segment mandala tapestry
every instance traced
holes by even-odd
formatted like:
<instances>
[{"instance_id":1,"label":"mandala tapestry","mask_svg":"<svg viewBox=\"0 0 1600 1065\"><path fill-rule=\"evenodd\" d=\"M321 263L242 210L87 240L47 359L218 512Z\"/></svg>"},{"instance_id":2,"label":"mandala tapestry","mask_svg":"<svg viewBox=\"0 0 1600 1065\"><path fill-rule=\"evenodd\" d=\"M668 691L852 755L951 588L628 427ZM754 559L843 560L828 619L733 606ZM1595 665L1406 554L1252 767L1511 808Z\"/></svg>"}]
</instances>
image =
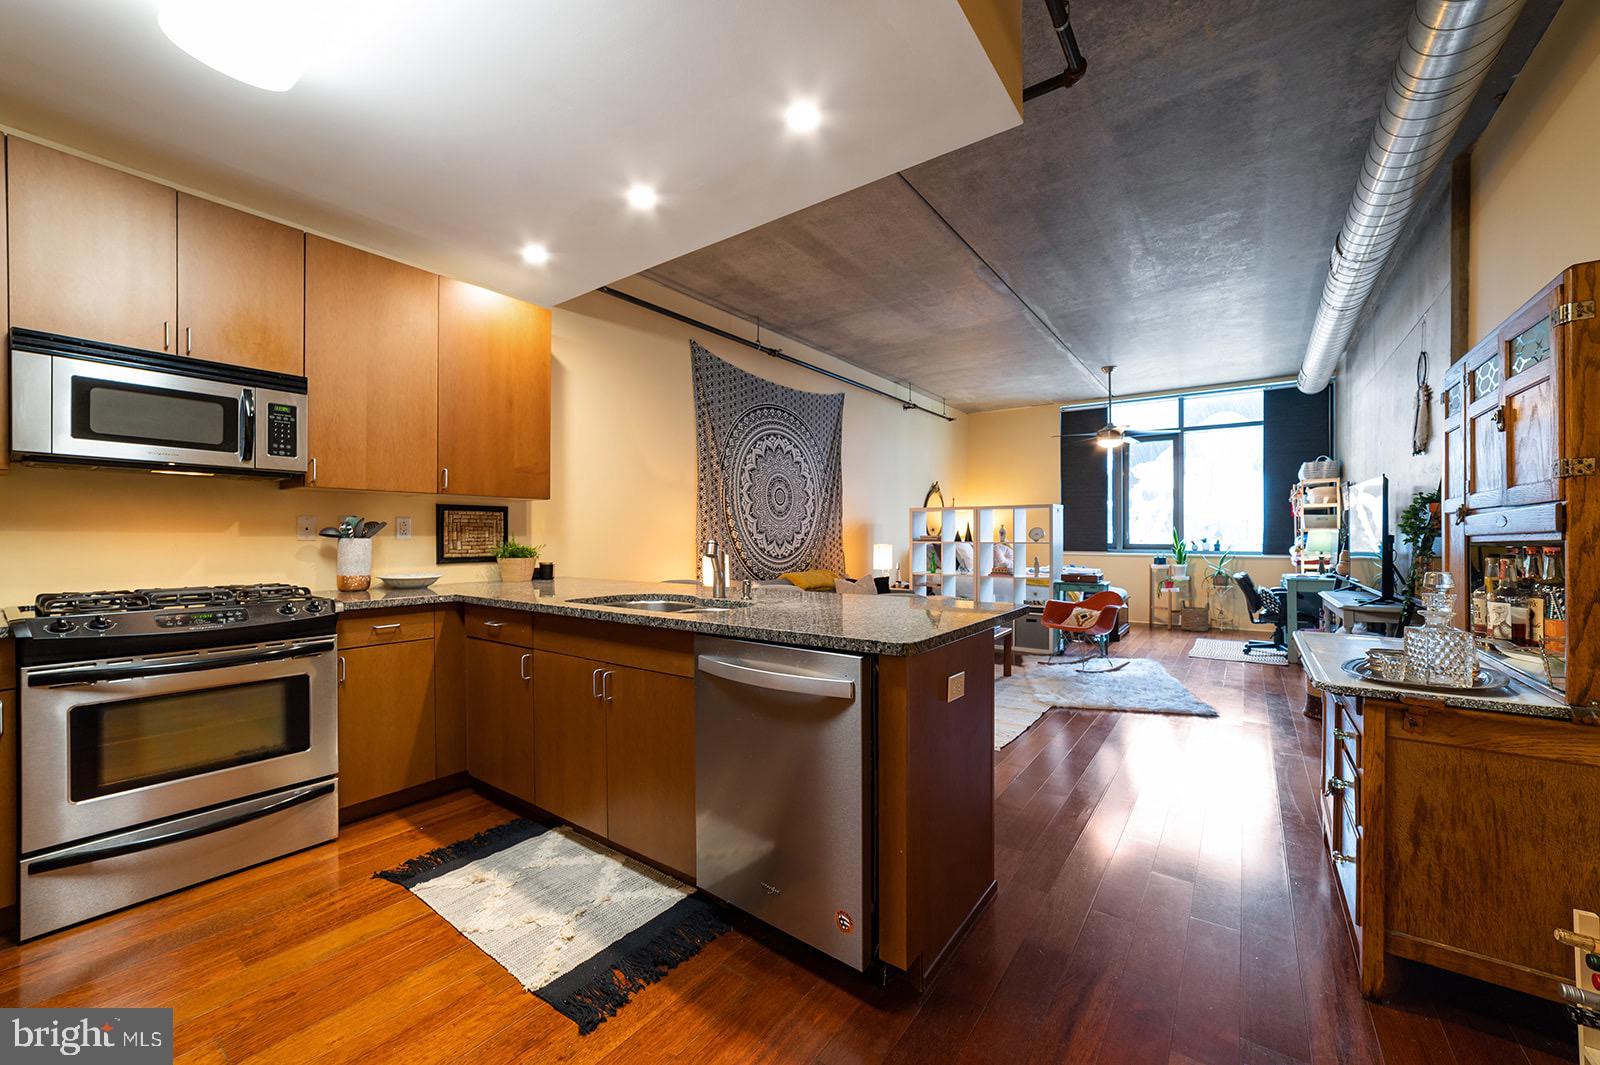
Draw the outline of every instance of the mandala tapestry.
<instances>
[{"instance_id":1,"label":"mandala tapestry","mask_svg":"<svg viewBox=\"0 0 1600 1065\"><path fill-rule=\"evenodd\" d=\"M841 460L843 394L817 394L787 388L740 370L691 341L691 355L697 431L697 572L701 546L716 539L730 554L733 579L771 580L786 572L820 568L843 574Z\"/></svg>"}]
</instances>

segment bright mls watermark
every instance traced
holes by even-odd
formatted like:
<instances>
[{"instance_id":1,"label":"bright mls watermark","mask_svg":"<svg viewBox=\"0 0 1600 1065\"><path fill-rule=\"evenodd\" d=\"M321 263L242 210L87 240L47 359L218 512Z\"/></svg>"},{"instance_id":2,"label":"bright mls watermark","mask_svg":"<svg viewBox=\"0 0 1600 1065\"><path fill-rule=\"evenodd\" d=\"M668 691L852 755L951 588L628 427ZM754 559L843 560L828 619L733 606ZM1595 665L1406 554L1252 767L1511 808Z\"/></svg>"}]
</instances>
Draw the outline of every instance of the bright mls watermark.
<instances>
[{"instance_id":1,"label":"bright mls watermark","mask_svg":"<svg viewBox=\"0 0 1600 1065\"><path fill-rule=\"evenodd\" d=\"M129 1065L170 1065L173 1061L173 1011L169 1008L141 1008L133 1009L0 1009L0 1051L0 1061L17 1065L62 1061L119 1063Z\"/></svg>"}]
</instances>

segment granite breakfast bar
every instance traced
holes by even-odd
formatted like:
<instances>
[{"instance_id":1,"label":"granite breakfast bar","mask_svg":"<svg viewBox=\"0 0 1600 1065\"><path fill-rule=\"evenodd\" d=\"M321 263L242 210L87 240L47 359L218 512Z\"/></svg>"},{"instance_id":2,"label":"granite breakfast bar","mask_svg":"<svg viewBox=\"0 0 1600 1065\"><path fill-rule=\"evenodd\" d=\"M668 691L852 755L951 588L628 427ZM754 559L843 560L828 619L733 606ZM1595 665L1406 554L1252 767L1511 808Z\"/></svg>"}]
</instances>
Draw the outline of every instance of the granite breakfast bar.
<instances>
[{"instance_id":1,"label":"granite breakfast bar","mask_svg":"<svg viewBox=\"0 0 1600 1065\"><path fill-rule=\"evenodd\" d=\"M422 589L338 593L340 655L351 662L390 641L405 641L408 654L427 655L435 690L433 785L466 776L509 805L554 816L688 880L694 878L694 639L710 636L866 655L873 679L875 918L863 933L875 937L877 959L923 986L994 892L993 757L994 631L1023 612L1022 608L904 595L836 595L758 586L752 601L699 599L695 585L563 578L525 583L473 582ZM362 752L383 749L394 726L377 672L395 673L400 663L374 663L371 669L350 668L341 688L341 782L355 817L415 797L416 749L410 776L363 787ZM592 667L617 670L620 691L641 693L634 704L620 697L600 715L566 677L586 678ZM624 605L650 600L656 609ZM355 690L364 679L374 696Z\"/></svg>"}]
</instances>

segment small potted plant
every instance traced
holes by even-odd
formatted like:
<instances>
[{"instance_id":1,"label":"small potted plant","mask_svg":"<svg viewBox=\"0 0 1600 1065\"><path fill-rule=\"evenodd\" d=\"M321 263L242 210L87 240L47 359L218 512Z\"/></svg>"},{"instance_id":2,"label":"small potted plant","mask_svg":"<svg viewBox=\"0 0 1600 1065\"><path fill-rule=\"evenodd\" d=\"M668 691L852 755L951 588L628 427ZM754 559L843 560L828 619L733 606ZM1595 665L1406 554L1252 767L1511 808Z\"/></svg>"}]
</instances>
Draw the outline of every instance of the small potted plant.
<instances>
[{"instance_id":1,"label":"small potted plant","mask_svg":"<svg viewBox=\"0 0 1600 1065\"><path fill-rule=\"evenodd\" d=\"M509 537L496 550L495 555L501 581L506 583L527 582L532 580L542 546L530 546L521 544L513 537Z\"/></svg>"},{"instance_id":2,"label":"small potted plant","mask_svg":"<svg viewBox=\"0 0 1600 1065\"><path fill-rule=\"evenodd\" d=\"M1180 537L1175 528L1172 536L1173 550L1169 567L1169 576L1174 578L1187 575L1188 567L1188 550L1187 546Z\"/></svg>"},{"instance_id":3,"label":"small potted plant","mask_svg":"<svg viewBox=\"0 0 1600 1065\"><path fill-rule=\"evenodd\" d=\"M1202 559L1209 571L1209 579L1214 589L1225 589L1230 584L1232 577L1228 565L1232 558L1231 552L1224 551L1215 561Z\"/></svg>"}]
</instances>

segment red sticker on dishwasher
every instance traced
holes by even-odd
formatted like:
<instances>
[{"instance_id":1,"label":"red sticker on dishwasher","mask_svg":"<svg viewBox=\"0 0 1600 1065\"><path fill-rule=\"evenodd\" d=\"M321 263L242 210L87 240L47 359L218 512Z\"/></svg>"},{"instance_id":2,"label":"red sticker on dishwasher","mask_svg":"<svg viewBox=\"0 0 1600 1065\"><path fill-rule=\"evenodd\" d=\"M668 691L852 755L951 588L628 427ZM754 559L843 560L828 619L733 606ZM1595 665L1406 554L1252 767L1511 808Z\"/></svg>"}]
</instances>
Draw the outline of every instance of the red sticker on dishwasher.
<instances>
[{"instance_id":1,"label":"red sticker on dishwasher","mask_svg":"<svg viewBox=\"0 0 1600 1065\"><path fill-rule=\"evenodd\" d=\"M836 923L840 931L845 934L850 934L853 932L854 922L850 914L842 910L838 910L834 915Z\"/></svg>"}]
</instances>

